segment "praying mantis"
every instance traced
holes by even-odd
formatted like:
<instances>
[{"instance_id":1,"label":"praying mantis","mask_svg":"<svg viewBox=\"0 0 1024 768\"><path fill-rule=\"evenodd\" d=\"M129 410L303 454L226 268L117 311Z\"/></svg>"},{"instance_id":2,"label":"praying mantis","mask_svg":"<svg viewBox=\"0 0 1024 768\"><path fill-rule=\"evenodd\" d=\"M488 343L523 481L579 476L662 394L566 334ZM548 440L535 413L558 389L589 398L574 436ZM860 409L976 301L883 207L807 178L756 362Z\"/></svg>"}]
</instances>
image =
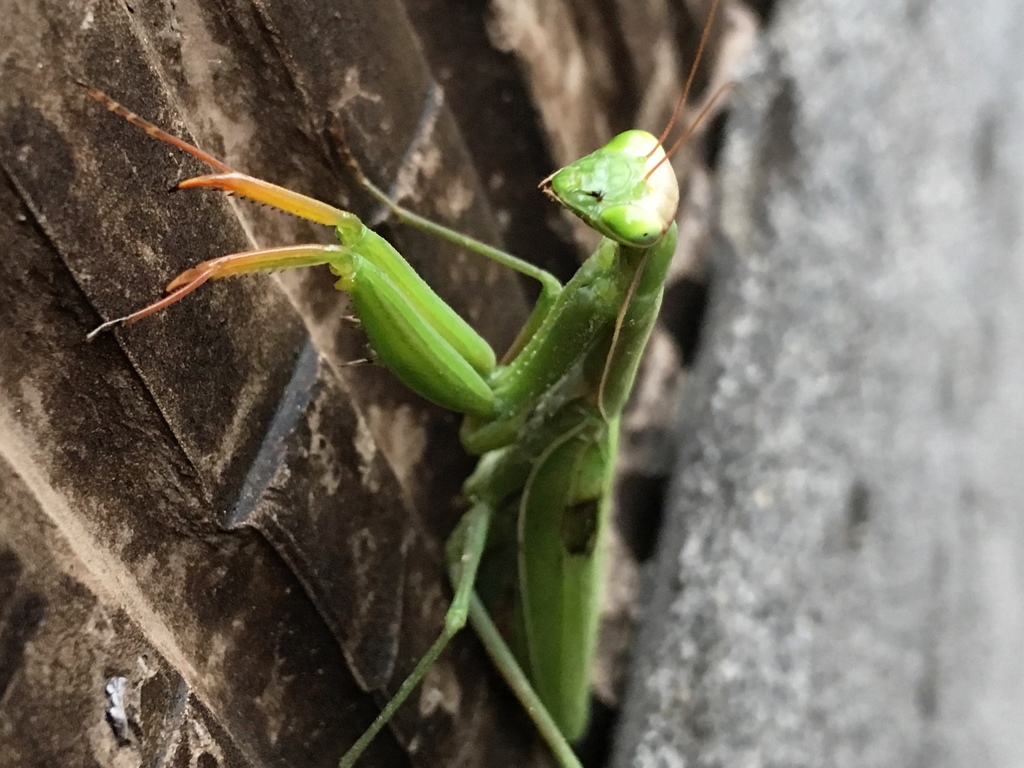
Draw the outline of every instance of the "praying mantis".
<instances>
[{"instance_id":1,"label":"praying mantis","mask_svg":"<svg viewBox=\"0 0 1024 768\"><path fill-rule=\"evenodd\" d=\"M168 283L166 296L133 313L102 323L89 338L115 325L133 323L169 307L209 281L256 271L327 265L350 298L377 361L420 396L465 416L459 438L480 463L462 487L469 509L449 539L446 550L454 596L437 639L364 734L340 759L340 768L350 768L413 691L453 637L469 622L563 768L580 766L570 745L587 728L590 668L596 642L599 592L620 416L656 318L675 245L679 186L668 159L722 93L713 95L685 135L668 151L662 146L672 121L660 138L639 130L623 132L598 150L552 174L540 184L542 191L603 236L600 245L567 283L521 259L428 220L394 203L351 162L352 170L362 187L401 222L460 245L539 282L541 295L514 342L500 359L482 337L434 293L393 247L350 212L237 171L215 157L135 115L99 91L89 89L90 96L147 133L205 162L215 172L178 183L178 189L212 188L230 192L333 228L339 243L278 246L219 257L187 269ZM697 65L695 61L676 111L683 105ZM709 28L706 24L697 53L698 62Z\"/></svg>"}]
</instances>

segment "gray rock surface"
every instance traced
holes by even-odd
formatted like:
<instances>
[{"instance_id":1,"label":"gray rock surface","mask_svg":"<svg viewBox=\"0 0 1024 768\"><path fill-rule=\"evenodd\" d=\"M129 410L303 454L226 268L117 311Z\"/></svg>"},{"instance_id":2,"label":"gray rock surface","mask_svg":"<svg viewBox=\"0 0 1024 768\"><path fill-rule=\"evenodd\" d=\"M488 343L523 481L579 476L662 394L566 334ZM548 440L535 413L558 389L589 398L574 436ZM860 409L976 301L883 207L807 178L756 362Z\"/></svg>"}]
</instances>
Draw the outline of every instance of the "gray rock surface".
<instances>
[{"instance_id":1,"label":"gray rock surface","mask_svg":"<svg viewBox=\"0 0 1024 768\"><path fill-rule=\"evenodd\" d=\"M671 517L650 582L647 615L614 765L620 766L1024 766L1024 516L1024 245L1020 239L1024 171L1024 9L1013 1L882 3L798 0L779 3L733 109L722 179L722 242L716 257L711 316L691 389Z\"/></svg>"}]
</instances>

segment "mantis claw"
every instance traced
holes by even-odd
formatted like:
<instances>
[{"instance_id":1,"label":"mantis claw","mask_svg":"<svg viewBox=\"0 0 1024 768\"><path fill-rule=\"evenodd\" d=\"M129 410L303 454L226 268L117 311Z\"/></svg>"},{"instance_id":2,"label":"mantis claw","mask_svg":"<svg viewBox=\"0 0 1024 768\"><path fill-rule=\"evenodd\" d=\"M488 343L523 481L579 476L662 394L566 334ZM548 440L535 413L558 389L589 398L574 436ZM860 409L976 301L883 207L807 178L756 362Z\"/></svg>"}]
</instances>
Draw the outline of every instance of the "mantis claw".
<instances>
[{"instance_id":1,"label":"mantis claw","mask_svg":"<svg viewBox=\"0 0 1024 768\"><path fill-rule=\"evenodd\" d=\"M91 342L100 334L126 321L128 316L126 316L104 322L96 327L86 335L86 341Z\"/></svg>"}]
</instances>

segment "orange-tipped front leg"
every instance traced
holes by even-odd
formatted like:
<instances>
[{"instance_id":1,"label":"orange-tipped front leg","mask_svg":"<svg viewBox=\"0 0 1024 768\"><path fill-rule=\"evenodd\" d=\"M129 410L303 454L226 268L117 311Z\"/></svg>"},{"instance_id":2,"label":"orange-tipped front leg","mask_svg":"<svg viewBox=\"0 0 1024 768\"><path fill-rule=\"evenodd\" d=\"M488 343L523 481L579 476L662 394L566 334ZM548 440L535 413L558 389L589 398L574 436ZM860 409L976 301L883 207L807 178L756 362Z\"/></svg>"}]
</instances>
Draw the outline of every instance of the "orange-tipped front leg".
<instances>
[{"instance_id":1,"label":"orange-tipped front leg","mask_svg":"<svg viewBox=\"0 0 1024 768\"><path fill-rule=\"evenodd\" d=\"M128 315L105 322L89 333L86 339L91 340L105 330L119 324L130 324L160 311L182 299L208 281L244 273L271 269L312 266L331 262L348 254L348 250L344 246L336 245L308 244L264 249L228 255L206 261L186 270L173 279L167 286L168 295L157 301Z\"/></svg>"},{"instance_id":2,"label":"orange-tipped front leg","mask_svg":"<svg viewBox=\"0 0 1024 768\"><path fill-rule=\"evenodd\" d=\"M90 97L106 106L111 111L141 129L150 136L185 152L215 169L218 173L188 179L178 184L177 189L215 188L254 200L318 223L335 227L343 241L354 242L364 231L363 225L355 215L299 193L236 171L219 159L135 114L99 90L87 88ZM130 324L162 310L180 300L209 280L259 270L319 265L348 254L346 246L313 244L270 248L229 255L203 262L181 273L167 287L168 295L136 312L104 323L88 334L90 340L103 331L119 324Z\"/></svg>"},{"instance_id":3,"label":"orange-tipped front leg","mask_svg":"<svg viewBox=\"0 0 1024 768\"><path fill-rule=\"evenodd\" d=\"M231 172L207 175L187 179L177 184L176 189L214 188L239 195L314 222L343 229L363 226L358 218L353 214L313 198L266 181L238 172ZM352 231L352 236L356 235L357 231Z\"/></svg>"}]
</instances>

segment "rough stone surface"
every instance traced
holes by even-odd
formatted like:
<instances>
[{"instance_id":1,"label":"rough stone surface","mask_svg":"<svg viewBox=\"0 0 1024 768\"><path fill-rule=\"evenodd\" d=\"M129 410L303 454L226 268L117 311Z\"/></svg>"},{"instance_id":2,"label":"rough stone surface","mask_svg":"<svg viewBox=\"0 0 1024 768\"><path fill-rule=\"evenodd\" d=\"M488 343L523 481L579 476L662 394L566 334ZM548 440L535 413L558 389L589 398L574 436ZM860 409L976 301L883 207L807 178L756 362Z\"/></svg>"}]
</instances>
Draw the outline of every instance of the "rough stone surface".
<instances>
[{"instance_id":1,"label":"rough stone surface","mask_svg":"<svg viewBox=\"0 0 1024 768\"><path fill-rule=\"evenodd\" d=\"M940 3L797 0L779 3L734 102L722 178L722 238L714 260L711 313L690 390L670 521L649 579L649 603L614 765L642 767L725 766L1024 766L1024 516L1024 244L1021 239L1024 151L1024 12L1018 2Z\"/></svg>"}]
</instances>

